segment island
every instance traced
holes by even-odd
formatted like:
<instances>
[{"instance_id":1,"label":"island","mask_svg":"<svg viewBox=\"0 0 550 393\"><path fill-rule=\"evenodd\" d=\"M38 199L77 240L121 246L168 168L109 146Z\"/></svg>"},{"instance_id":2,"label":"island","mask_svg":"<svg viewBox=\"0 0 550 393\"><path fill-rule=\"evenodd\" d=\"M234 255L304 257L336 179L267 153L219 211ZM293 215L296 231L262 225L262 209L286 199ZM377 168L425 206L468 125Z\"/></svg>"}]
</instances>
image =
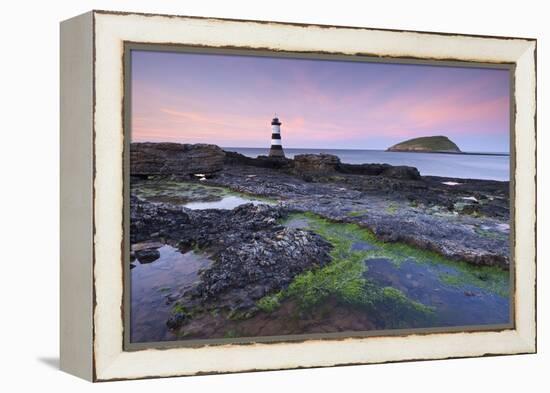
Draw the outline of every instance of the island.
<instances>
[{"instance_id":1,"label":"island","mask_svg":"<svg viewBox=\"0 0 550 393\"><path fill-rule=\"evenodd\" d=\"M457 153L461 153L459 147L446 136L430 136L424 137L414 138L394 145L388 148L387 151L396 152L414 152Z\"/></svg>"}]
</instances>

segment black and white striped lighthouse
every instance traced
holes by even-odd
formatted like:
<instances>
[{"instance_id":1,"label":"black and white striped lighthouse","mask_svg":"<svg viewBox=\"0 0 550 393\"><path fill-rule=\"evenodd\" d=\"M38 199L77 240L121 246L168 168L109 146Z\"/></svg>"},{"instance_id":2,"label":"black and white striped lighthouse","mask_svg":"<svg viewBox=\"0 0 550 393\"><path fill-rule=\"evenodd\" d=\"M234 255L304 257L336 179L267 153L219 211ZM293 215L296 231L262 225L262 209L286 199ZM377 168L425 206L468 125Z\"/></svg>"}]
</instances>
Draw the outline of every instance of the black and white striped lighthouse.
<instances>
[{"instance_id":1,"label":"black and white striped lighthouse","mask_svg":"<svg viewBox=\"0 0 550 393\"><path fill-rule=\"evenodd\" d=\"M276 115L272 120L271 125L272 131L271 142L271 146L269 154L270 157L276 157L283 158L285 157L284 152L281 141L280 127L282 123L281 123Z\"/></svg>"}]
</instances>

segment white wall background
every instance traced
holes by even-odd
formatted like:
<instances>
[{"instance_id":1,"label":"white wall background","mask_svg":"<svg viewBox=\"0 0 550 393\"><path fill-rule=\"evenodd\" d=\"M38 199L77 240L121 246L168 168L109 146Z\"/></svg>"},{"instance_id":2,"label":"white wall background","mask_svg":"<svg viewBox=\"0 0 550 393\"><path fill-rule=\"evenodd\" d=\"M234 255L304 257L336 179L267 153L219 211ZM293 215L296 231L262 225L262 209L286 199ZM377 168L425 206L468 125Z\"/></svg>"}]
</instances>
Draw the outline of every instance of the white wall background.
<instances>
[{"instance_id":1,"label":"white wall background","mask_svg":"<svg viewBox=\"0 0 550 393\"><path fill-rule=\"evenodd\" d=\"M0 277L0 391L19 391L23 388L57 391L116 391L149 392L153 390L196 392L353 392L475 392L548 391L550 364L548 332L548 241L550 234L548 226L548 178L546 170L549 166L548 147L549 139L545 125L550 103L548 78L545 72L550 66L550 25L544 1L420 0L351 1L341 0L331 2L286 0L264 1L163 0L41 1L4 1L1 12L0 87L0 259L2 266ZM58 106L59 22L92 9L102 9L296 22L495 35L538 37L539 233L539 314L539 355L532 355L346 367L337 368L109 383L92 385L57 370L58 358Z\"/></svg>"}]
</instances>

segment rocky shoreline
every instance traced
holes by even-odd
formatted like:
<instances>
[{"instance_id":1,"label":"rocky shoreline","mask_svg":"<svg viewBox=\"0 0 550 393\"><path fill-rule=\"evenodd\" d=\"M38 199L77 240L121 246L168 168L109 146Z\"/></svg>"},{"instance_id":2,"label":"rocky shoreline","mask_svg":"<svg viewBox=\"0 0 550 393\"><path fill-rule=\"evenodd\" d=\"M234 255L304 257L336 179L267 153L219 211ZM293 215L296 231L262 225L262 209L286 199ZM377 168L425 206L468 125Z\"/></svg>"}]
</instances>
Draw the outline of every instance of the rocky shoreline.
<instances>
[{"instance_id":1,"label":"rocky shoreline","mask_svg":"<svg viewBox=\"0 0 550 393\"><path fill-rule=\"evenodd\" d=\"M133 197L131 203L131 244L141 244L144 250L148 250L147 244L151 244L152 251L160 242L173 245L183 252L193 249L205 252L215 262L211 268L202 272L200 283L182 292L172 292L169 301L177 300L181 311L168 323L173 326L179 325L198 309L202 311L225 308L234 312L247 312L255 308L255 302L267 294L287 287L294 277L305 270L326 265L330 260L328 253L331 248L330 244L319 236L308 231L286 228L277 223L284 213L284 208L265 205L244 204L232 210L191 210L163 204L154 204ZM151 263L149 254L135 254L140 263Z\"/></svg>"},{"instance_id":2,"label":"rocky shoreline","mask_svg":"<svg viewBox=\"0 0 550 393\"><path fill-rule=\"evenodd\" d=\"M290 210L309 211L338 222L352 222L370 229L383 241L402 242L425 249L435 251L448 258L462 260L478 265L498 266L504 269L509 268L509 188L509 183L496 181L446 178L431 176L420 176L416 168L391 166L386 164L366 164L360 165L340 164L335 156L324 158L314 157L308 160L309 166L292 164L278 169L247 165L251 158L244 158L242 164L234 158L238 153L231 153L232 159L216 177L206 180L205 184L220 185L243 193L278 198ZM494 232L494 236L485 236L488 232ZM331 166L325 163L332 159Z\"/></svg>"},{"instance_id":3,"label":"rocky shoreline","mask_svg":"<svg viewBox=\"0 0 550 393\"><path fill-rule=\"evenodd\" d=\"M268 295L283 291L302 273L324 267L331 263L332 243L308 229L284 227L280 222L293 213L314 214L335 223L354 224L373 233L377 240L386 243L405 244L437 253L446 259L509 270L509 205L508 182L456 179L421 175L416 168L383 164L344 165L336 156L326 154L297 156L293 159L252 158L236 153L224 151L214 145L132 144L132 184L130 237L135 250L132 255L142 263L154 263L156 249L145 244L170 244L183 252L193 249L208 255L215 263L200 273L200 280L194 287L171 291L165 298L174 306L174 313L167 323L170 328L176 330L183 326L194 326L192 337L198 337L207 324L225 326L223 320L263 320L258 314L258 302ZM192 210L181 206L187 200L216 200L220 195L195 190L183 198L180 192L159 196L146 194L151 190L169 184L195 184L272 200L270 204L244 204L231 210L217 209ZM171 155L170 165L161 165ZM371 328L373 322L364 320Z\"/></svg>"}]
</instances>

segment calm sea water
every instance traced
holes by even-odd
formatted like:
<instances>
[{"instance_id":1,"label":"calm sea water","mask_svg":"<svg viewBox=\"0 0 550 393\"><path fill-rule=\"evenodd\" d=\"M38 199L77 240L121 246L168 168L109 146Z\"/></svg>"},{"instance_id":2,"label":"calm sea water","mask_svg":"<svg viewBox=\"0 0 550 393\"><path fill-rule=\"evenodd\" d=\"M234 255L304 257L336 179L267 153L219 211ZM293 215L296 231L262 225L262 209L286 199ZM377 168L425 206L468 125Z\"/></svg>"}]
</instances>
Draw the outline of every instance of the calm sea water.
<instances>
[{"instance_id":1,"label":"calm sea water","mask_svg":"<svg viewBox=\"0 0 550 393\"><path fill-rule=\"evenodd\" d=\"M285 154L288 158L292 158L296 155L310 153L314 154L321 153L326 153L338 156L343 163L355 164L370 163L384 163L392 165L404 165L416 167L422 175L428 175L457 178L484 179L504 181L509 181L509 155L478 154L474 155L460 154L390 152L378 150L354 150L332 149L302 149L284 148ZM250 148L224 147L225 150L237 152L250 157L255 157L268 154L269 149L261 148Z\"/></svg>"}]
</instances>

